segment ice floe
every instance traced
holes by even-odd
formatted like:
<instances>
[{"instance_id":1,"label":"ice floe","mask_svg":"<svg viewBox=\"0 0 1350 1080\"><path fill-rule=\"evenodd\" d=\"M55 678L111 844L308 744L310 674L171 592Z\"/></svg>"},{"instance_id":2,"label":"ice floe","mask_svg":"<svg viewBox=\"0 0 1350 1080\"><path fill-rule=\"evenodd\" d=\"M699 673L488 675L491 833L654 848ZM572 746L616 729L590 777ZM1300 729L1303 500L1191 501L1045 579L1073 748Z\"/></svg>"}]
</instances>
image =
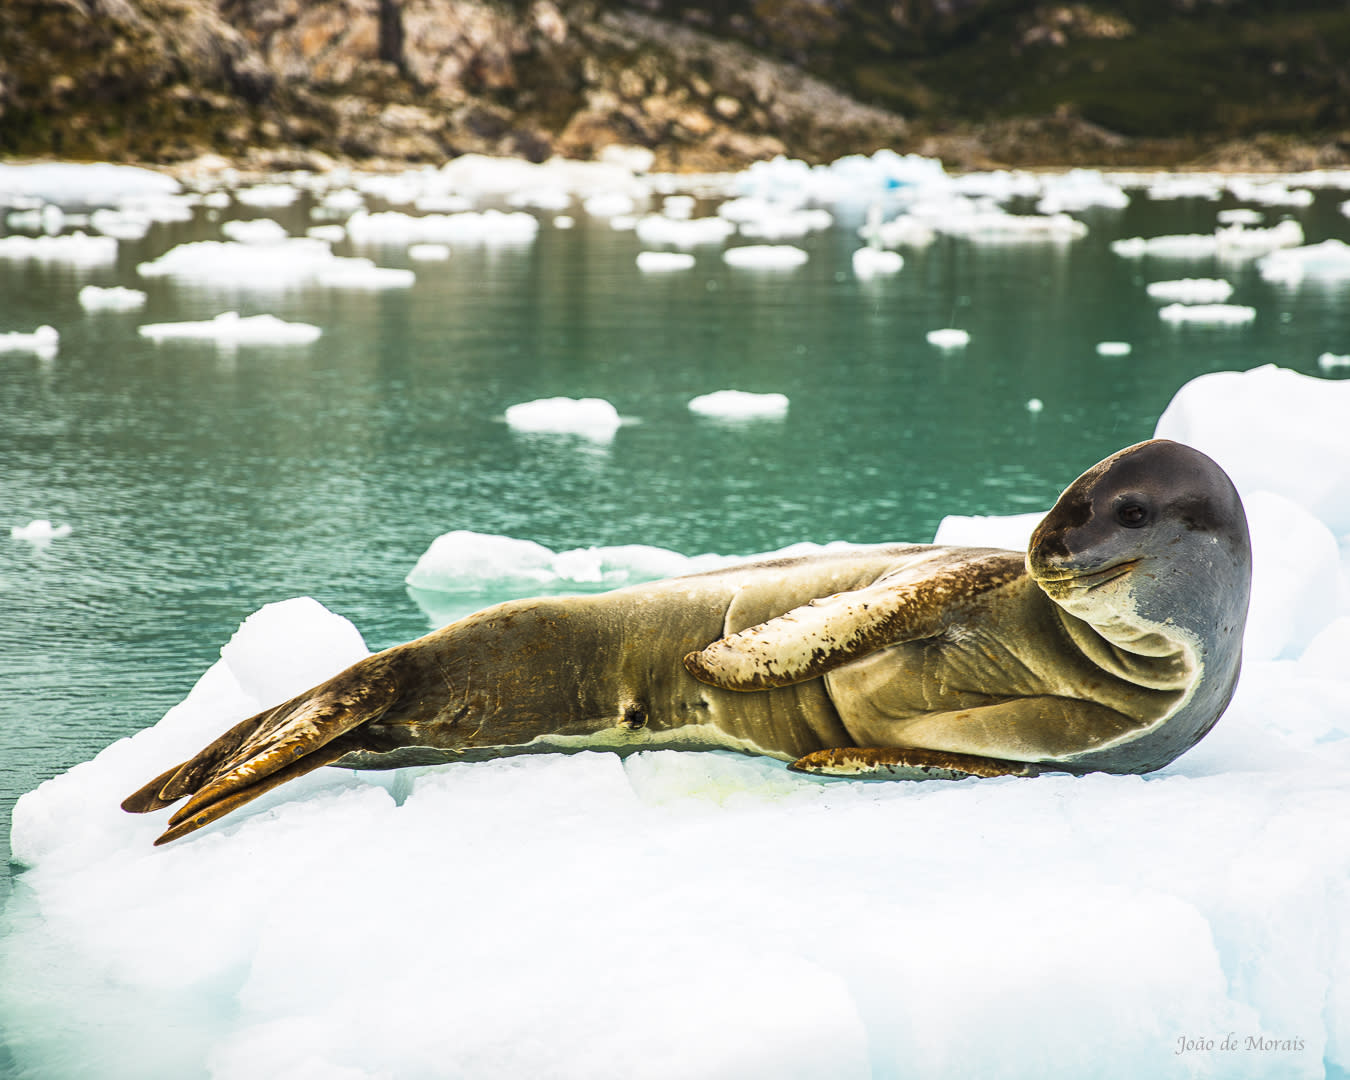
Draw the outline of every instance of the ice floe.
<instances>
[{"instance_id":1,"label":"ice floe","mask_svg":"<svg viewBox=\"0 0 1350 1080\"><path fill-rule=\"evenodd\" d=\"M792 269L805 263L808 258L807 252L800 248L789 245L745 245L726 249L723 253L723 259L728 265L739 268L762 269Z\"/></svg>"},{"instance_id":2,"label":"ice floe","mask_svg":"<svg viewBox=\"0 0 1350 1080\"><path fill-rule=\"evenodd\" d=\"M301 345L311 343L321 337L321 328L310 324L285 321L273 315L265 314L243 317L233 310L219 314L211 320L141 325L137 330L140 335L158 342L169 339L208 340L224 346L253 345Z\"/></svg>"},{"instance_id":3,"label":"ice floe","mask_svg":"<svg viewBox=\"0 0 1350 1080\"><path fill-rule=\"evenodd\" d=\"M522 432L578 435L597 442L609 442L623 422L614 406L606 400L598 398L575 398L560 396L514 404L505 410L505 420L510 427Z\"/></svg>"},{"instance_id":4,"label":"ice floe","mask_svg":"<svg viewBox=\"0 0 1350 1080\"><path fill-rule=\"evenodd\" d=\"M1159 309L1158 316L1166 322L1174 324L1189 323L1235 325L1245 324L1254 320L1256 316L1255 308L1249 306L1217 303L1188 304L1173 303Z\"/></svg>"},{"instance_id":5,"label":"ice floe","mask_svg":"<svg viewBox=\"0 0 1350 1080\"><path fill-rule=\"evenodd\" d=\"M279 183L263 183L235 191L235 199L243 204L257 208L279 208L288 207L295 203L300 195L299 189L292 185Z\"/></svg>"},{"instance_id":6,"label":"ice floe","mask_svg":"<svg viewBox=\"0 0 1350 1080\"><path fill-rule=\"evenodd\" d=\"M667 272L691 269L695 264L695 257L687 252L643 251L636 256L636 265L639 270L645 272Z\"/></svg>"},{"instance_id":7,"label":"ice floe","mask_svg":"<svg viewBox=\"0 0 1350 1080\"><path fill-rule=\"evenodd\" d=\"M1146 287L1147 294L1154 299L1183 303L1222 303L1232 295L1233 285L1225 279L1186 279L1150 282Z\"/></svg>"},{"instance_id":8,"label":"ice floe","mask_svg":"<svg viewBox=\"0 0 1350 1080\"><path fill-rule=\"evenodd\" d=\"M109 236L93 236L78 231L73 233L53 236L45 235L33 237L17 234L0 237L0 259L29 260L40 262L60 263L83 268L105 266L115 262L117 255L117 240Z\"/></svg>"},{"instance_id":9,"label":"ice floe","mask_svg":"<svg viewBox=\"0 0 1350 1080\"><path fill-rule=\"evenodd\" d=\"M756 393L730 389L725 389L698 396L689 401L688 408L697 415L724 420L779 418L785 416L789 408L789 398L782 393Z\"/></svg>"},{"instance_id":10,"label":"ice floe","mask_svg":"<svg viewBox=\"0 0 1350 1080\"><path fill-rule=\"evenodd\" d=\"M1318 356L1318 365L1321 370L1329 371L1341 368L1350 368L1350 355L1334 354L1330 352L1324 352Z\"/></svg>"},{"instance_id":11,"label":"ice floe","mask_svg":"<svg viewBox=\"0 0 1350 1080\"><path fill-rule=\"evenodd\" d=\"M0 353L31 353L46 358L54 357L59 347L60 333L50 325L42 325L31 331L16 331L0 332Z\"/></svg>"},{"instance_id":12,"label":"ice floe","mask_svg":"<svg viewBox=\"0 0 1350 1080\"><path fill-rule=\"evenodd\" d=\"M72 533L72 527L68 524L55 525L50 519L35 519L22 526L11 526L10 533L13 539L28 541L39 545L44 544L52 540L67 537Z\"/></svg>"},{"instance_id":13,"label":"ice floe","mask_svg":"<svg viewBox=\"0 0 1350 1080\"><path fill-rule=\"evenodd\" d=\"M34 198L65 205L110 206L130 197L172 195L181 190L178 182L164 173L139 167L101 163L82 164L78 163L54 162L27 164L0 164L0 204L14 198Z\"/></svg>"},{"instance_id":14,"label":"ice floe","mask_svg":"<svg viewBox=\"0 0 1350 1080\"><path fill-rule=\"evenodd\" d=\"M489 208L484 211L466 211L448 214L409 215L396 211L370 212L357 210L346 222L347 235L356 243L380 243L403 244L422 242L450 244L521 244L533 241L539 229L538 218L521 211L505 212Z\"/></svg>"},{"instance_id":15,"label":"ice floe","mask_svg":"<svg viewBox=\"0 0 1350 1080\"><path fill-rule=\"evenodd\" d=\"M1103 341L1096 344L1095 349L1098 355L1114 357L1129 355L1132 351L1132 346L1130 342L1110 341Z\"/></svg>"},{"instance_id":16,"label":"ice floe","mask_svg":"<svg viewBox=\"0 0 1350 1080\"><path fill-rule=\"evenodd\" d=\"M87 311L127 311L141 309L145 304L148 296L145 292L121 286L102 287L95 285L86 285L78 292L78 303Z\"/></svg>"},{"instance_id":17,"label":"ice floe","mask_svg":"<svg viewBox=\"0 0 1350 1080\"><path fill-rule=\"evenodd\" d=\"M722 243L735 232L735 224L721 216L685 219L676 219L664 215L648 214L638 219L634 228L638 239L644 244L661 245L685 248Z\"/></svg>"},{"instance_id":18,"label":"ice floe","mask_svg":"<svg viewBox=\"0 0 1350 1080\"><path fill-rule=\"evenodd\" d=\"M926 340L931 344L943 350L951 350L965 347L970 342L970 333L966 330L955 328L941 328L926 332Z\"/></svg>"},{"instance_id":19,"label":"ice floe","mask_svg":"<svg viewBox=\"0 0 1350 1080\"><path fill-rule=\"evenodd\" d=\"M1218 227L1213 234L1185 234L1127 238L1111 242L1111 249L1119 255L1130 258L1191 258L1218 257L1234 259L1253 258L1281 248L1298 246L1304 242L1304 231L1297 221L1290 219L1267 228L1253 228L1238 224Z\"/></svg>"},{"instance_id":20,"label":"ice floe","mask_svg":"<svg viewBox=\"0 0 1350 1080\"><path fill-rule=\"evenodd\" d=\"M1264 280L1295 286L1306 279L1334 282L1343 282L1350 278L1350 246L1338 239L1328 239L1320 243L1273 252L1258 261L1257 267Z\"/></svg>"},{"instance_id":21,"label":"ice floe","mask_svg":"<svg viewBox=\"0 0 1350 1080\"><path fill-rule=\"evenodd\" d=\"M221 226L221 231L228 239L248 244L276 244L289 238L286 229L278 222L269 218L226 221Z\"/></svg>"},{"instance_id":22,"label":"ice floe","mask_svg":"<svg viewBox=\"0 0 1350 1080\"><path fill-rule=\"evenodd\" d=\"M898 252L865 246L855 251L851 258L854 273L861 278L868 278L879 275L898 273L903 268L904 259Z\"/></svg>"},{"instance_id":23,"label":"ice floe","mask_svg":"<svg viewBox=\"0 0 1350 1080\"><path fill-rule=\"evenodd\" d=\"M415 282L415 274L407 269L378 267L370 259L335 256L326 242L309 237L294 237L275 244L244 244L233 241L199 241L178 245L157 258L137 266L138 275L147 278L168 278L176 281L241 290L279 290L312 284L363 289L406 288Z\"/></svg>"}]
</instances>

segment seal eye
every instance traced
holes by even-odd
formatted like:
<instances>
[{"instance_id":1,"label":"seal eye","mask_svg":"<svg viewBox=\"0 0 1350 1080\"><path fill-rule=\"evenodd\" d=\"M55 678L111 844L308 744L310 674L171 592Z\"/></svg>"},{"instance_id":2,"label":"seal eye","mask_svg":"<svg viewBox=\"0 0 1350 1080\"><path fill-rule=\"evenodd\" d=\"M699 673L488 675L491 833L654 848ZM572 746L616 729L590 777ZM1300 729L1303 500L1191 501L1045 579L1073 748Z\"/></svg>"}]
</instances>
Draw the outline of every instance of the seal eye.
<instances>
[{"instance_id":1,"label":"seal eye","mask_svg":"<svg viewBox=\"0 0 1350 1080\"><path fill-rule=\"evenodd\" d=\"M1116 519L1122 525L1128 528L1139 528L1148 523L1150 515L1146 506L1139 502L1129 501L1119 506L1116 511Z\"/></svg>"}]
</instances>

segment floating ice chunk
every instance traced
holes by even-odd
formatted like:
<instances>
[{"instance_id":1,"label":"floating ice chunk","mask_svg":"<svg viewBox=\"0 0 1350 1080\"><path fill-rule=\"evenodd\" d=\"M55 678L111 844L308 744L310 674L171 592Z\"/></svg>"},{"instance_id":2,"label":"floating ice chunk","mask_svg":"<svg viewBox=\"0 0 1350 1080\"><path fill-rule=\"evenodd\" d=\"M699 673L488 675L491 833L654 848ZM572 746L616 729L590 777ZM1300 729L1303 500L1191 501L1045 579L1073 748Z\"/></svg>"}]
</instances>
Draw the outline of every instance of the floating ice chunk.
<instances>
[{"instance_id":1,"label":"floating ice chunk","mask_svg":"<svg viewBox=\"0 0 1350 1080\"><path fill-rule=\"evenodd\" d=\"M833 223L833 218L827 211L816 208L804 208L778 213L769 213L756 219L744 221L739 225L740 234L748 238L772 240L800 238L814 232L828 229Z\"/></svg>"},{"instance_id":2,"label":"floating ice chunk","mask_svg":"<svg viewBox=\"0 0 1350 1080\"><path fill-rule=\"evenodd\" d=\"M696 206L697 201L692 195L669 195L662 200L662 213L669 218L679 220L686 220L691 219Z\"/></svg>"},{"instance_id":3,"label":"floating ice chunk","mask_svg":"<svg viewBox=\"0 0 1350 1080\"><path fill-rule=\"evenodd\" d=\"M1097 342L1096 349L1097 355L1115 357L1129 355L1132 351L1132 346L1129 342L1109 341Z\"/></svg>"},{"instance_id":4,"label":"floating ice chunk","mask_svg":"<svg viewBox=\"0 0 1350 1080\"><path fill-rule=\"evenodd\" d=\"M1191 176L1175 174L1159 174L1148 181L1145 188L1148 198L1161 201L1188 198L1200 198L1213 201L1218 199L1223 195L1224 186L1222 178L1215 176Z\"/></svg>"},{"instance_id":5,"label":"floating ice chunk","mask_svg":"<svg viewBox=\"0 0 1350 1080\"><path fill-rule=\"evenodd\" d=\"M651 168L655 159L655 153L650 149L642 146L615 144L609 144L601 149L598 160L603 164L621 168L635 174L647 173Z\"/></svg>"},{"instance_id":6,"label":"floating ice chunk","mask_svg":"<svg viewBox=\"0 0 1350 1080\"><path fill-rule=\"evenodd\" d=\"M695 258L692 254L681 252L643 251L636 256L636 264L639 270L646 272L664 272L691 269L695 264Z\"/></svg>"},{"instance_id":7,"label":"floating ice chunk","mask_svg":"<svg viewBox=\"0 0 1350 1080\"><path fill-rule=\"evenodd\" d=\"M565 230L575 227L575 219L569 215L558 215L553 220L553 226L558 229Z\"/></svg>"},{"instance_id":8,"label":"floating ice chunk","mask_svg":"<svg viewBox=\"0 0 1350 1080\"><path fill-rule=\"evenodd\" d=\"M554 159L542 164L535 164L521 159L495 158L467 153L453 159L439 170L439 180L450 189L472 197L503 196L530 191L565 191L583 196L623 193L635 198L644 198L648 190L647 182L634 176L633 170L623 163L600 161L594 162Z\"/></svg>"},{"instance_id":9,"label":"floating ice chunk","mask_svg":"<svg viewBox=\"0 0 1350 1080\"><path fill-rule=\"evenodd\" d=\"M1245 324L1254 320L1256 315L1255 308L1248 306L1217 303L1203 304L1190 304L1172 303L1160 309L1159 316L1165 321L1173 324L1190 323L1199 323L1233 325Z\"/></svg>"},{"instance_id":10,"label":"floating ice chunk","mask_svg":"<svg viewBox=\"0 0 1350 1080\"><path fill-rule=\"evenodd\" d=\"M965 238L978 243L1067 243L1087 235L1089 229L1086 225L1064 213L1046 215L1010 214L991 202L963 199L953 196L930 202L918 202L911 209L911 213L941 233Z\"/></svg>"},{"instance_id":11,"label":"floating ice chunk","mask_svg":"<svg viewBox=\"0 0 1350 1080\"><path fill-rule=\"evenodd\" d=\"M927 332L926 339L929 343L939 348L946 350L956 349L965 347L970 342L970 335L968 331L955 328L943 328Z\"/></svg>"},{"instance_id":12,"label":"floating ice chunk","mask_svg":"<svg viewBox=\"0 0 1350 1080\"><path fill-rule=\"evenodd\" d=\"M405 578L407 585L420 591L465 596L509 593L526 594L537 589L609 588L721 567L732 560L714 555L691 557L661 548L638 545L576 549L557 552L535 542L504 536L457 530L437 537Z\"/></svg>"},{"instance_id":13,"label":"floating ice chunk","mask_svg":"<svg viewBox=\"0 0 1350 1080\"><path fill-rule=\"evenodd\" d=\"M584 200L583 207L586 213L593 217L602 217L609 218L632 215L636 209L636 203L632 196L623 192L606 192L592 195Z\"/></svg>"},{"instance_id":14,"label":"floating ice chunk","mask_svg":"<svg viewBox=\"0 0 1350 1080\"><path fill-rule=\"evenodd\" d=\"M344 227L336 224L326 224L311 227L306 230L306 236L331 244L345 241L347 233Z\"/></svg>"},{"instance_id":15,"label":"floating ice chunk","mask_svg":"<svg viewBox=\"0 0 1350 1080\"><path fill-rule=\"evenodd\" d=\"M672 246L682 248L721 243L735 231L735 225L728 220L720 217L708 217L685 220L678 220L661 215L648 214L639 219L635 226L636 235L643 244Z\"/></svg>"},{"instance_id":16,"label":"floating ice chunk","mask_svg":"<svg viewBox=\"0 0 1350 1080\"><path fill-rule=\"evenodd\" d=\"M67 220L67 214L56 204L47 204L36 208L12 211L5 216L5 225L12 230L20 229L45 232L54 235L62 232Z\"/></svg>"},{"instance_id":17,"label":"floating ice chunk","mask_svg":"<svg viewBox=\"0 0 1350 1080\"><path fill-rule=\"evenodd\" d=\"M1264 212L1249 208L1231 208L1217 212L1217 219L1221 224L1230 225L1260 225L1264 218Z\"/></svg>"},{"instance_id":18,"label":"floating ice chunk","mask_svg":"<svg viewBox=\"0 0 1350 1080\"><path fill-rule=\"evenodd\" d=\"M1263 490L1286 496L1323 520L1338 536L1350 532L1350 428L1344 421L1350 414L1350 382L1318 378L1267 365L1244 372L1218 372L1197 377L1182 387L1159 419L1155 435L1191 444L1211 456L1226 470L1244 496L1249 492Z\"/></svg>"},{"instance_id":19,"label":"floating ice chunk","mask_svg":"<svg viewBox=\"0 0 1350 1080\"><path fill-rule=\"evenodd\" d=\"M241 189L235 192L236 200L246 205L258 208L278 208L291 206L299 197L300 190L291 184L267 183Z\"/></svg>"},{"instance_id":20,"label":"floating ice chunk","mask_svg":"<svg viewBox=\"0 0 1350 1080\"><path fill-rule=\"evenodd\" d=\"M1182 279L1149 283L1146 287L1147 294L1155 299L1184 303L1221 303L1229 298L1234 290L1232 284L1225 279L1195 279L1188 278Z\"/></svg>"},{"instance_id":21,"label":"floating ice chunk","mask_svg":"<svg viewBox=\"0 0 1350 1080\"><path fill-rule=\"evenodd\" d=\"M397 211L371 212L357 211L346 222L347 233L355 242L413 243L418 242L457 244L511 244L532 242L540 225L533 215L520 211L506 212L490 209L482 212L471 211L449 214L408 215Z\"/></svg>"},{"instance_id":22,"label":"floating ice chunk","mask_svg":"<svg viewBox=\"0 0 1350 1080\"><path fill-rule=\"evenodd\" d=\"M231 220L222 224L221 231L229 239L248 244L275 244L287 239L288 235L284 227L278 222L269 218L260 218L245 220Z\"/></svg>"},{"instance_id":23,"label":"floating ice chunk","mask_svg":"<svg viewBox=\"0 0 1350 1080\"><path fill-rule=\"evenodd\" d=\"M891 249L904 246L913 247L922 247L933 243L938 232L915 215L906 213L886 222L870 221L858 230L859 236L870 243L875 243L884 248Z\"/></svg>"},{"instance_id":24,"label":"floating ice chunk","mask_svg":"<svg viewBox=\"0 0 1350 1080\"><path fill-rule=\"evenodd\" d=\"M1120 186L1108 180L1098 170L1074 169L1064 174L1047 174L1043 180L1043 194L1036 207L1040 214L1056 214L1084 210L1095 207L1118 209L1129 206L1129 196Z\"/></svg>"},{"instance_id":25,"label":"floating ice chunk","mask_svg":"<svg viewBox=\"0 0 1350 1080\"><path fill-rule=\"evenodd\" d=\"M273 290L291 288L313 283L336 287L371 288L407 288L415 282L415 275L409 269L376 267L369 259L334 256L327 243L310 237L293 237L277 244L253 245L234 242L201 241L178 245L154 260L137 265L137 274L147 278L169 277L177 281L247 290Z\"/></svg>"},{"instance_id":26,"label":"floating ice chunk","mask_svg":"<svg viewBox=\"0 0 1350 1080\"><path fill-rule=\"evenodd\" d=\"M1339 368L1350 367L1350 355L1339 355L1328 352L1324 352L1318 358L1318 366L1324 371L1328 371Z\"/></svg>"},{"instance_id":27,"label":"floating ice chunk","mask_svg":"<svg viewBox=\"0 0 1350 1080\"><path fill-rule=\"evenodd\" d=\"M117 254L117 240L108 236L90 236L82 231L64 235L32 237L16 234L0 238L0 259L29 260L43 262L58 262L84 268L101 266L115 263Z\"/></svg>"},{"instance_id":28,"label":"floating ice chunk","mask_svg":"<svg viewBox=\"0 0 1350 1080\"><path fill-rule=\"evenodd\" d=\"M380 198L391 204L402 205L413 203L420 196L426 193L428 175L426 171L396 174L360 176L355 182L356 189L363 195Z\"/></svg>"},{"instance_id":29,"label":"floating ice chunk","mask_svg":"<svg viewBox=\"0 0 1350 1080\"><path fill-rule=\"evenodd\" d=\"M120 311L136 310L144 306L147 299L145 292L120 286L104 287L93 285L86 285L79 291L78 300L81 306L87 311L103 310Z\"/></svg>"},{"instance_id":30,"label":"floating ice chunk","mask_svg":"<svg viewBox=\"0 0 1350 1080\"><path fill-rule=\"evenodd\" d=\"M1289 188L1285 183L1278 181L1258 182L1236 177L1228 181L1228 187L1235 197L1243 201L1255 202L1270 206L1297 207L1306 207L1311 205L1314 197L1310 190Z\"/></svg>"},{"instance_id":31,"label":"floating ice chunk","mask_svg":"<svg viewBox=\"0 0 1350 1080\"><path fill-rule=\"evenodd\" d=\"M1297 220L1287 219L1267 228L1249 228L1239 224L1218 228L1215 233L1218 255L1228 257L1251 257L1282 248L1295 247L1303 243L1305 233Z\"/></svg>"},{"instance_id":32,"label":"floating ice chunk","mask_svg":"<svg viewBox=\"0 0 1350 1080\"><path fill-rule=\"evenodd\" d=\"M880 274L891 274L902 270L904 259L898 252L869 247L864 247L855 251L852 256L852 264L855 274L861 278L868 278Z\"/></svg>"},{"instance_id":33,"label":"floating ice chunk","mask_svg":"<svg viewBox=\"0 0 1350 1080\"><path fill-rule=\"evenodd\" d=\"M90 213L90 226L98 233L120 240L140 240L147 234L152 224L151 217L141 212L107 208L99 208Z\"/></svg>"},{"instance_id":34,"label":"floating ice chunk","mask_svg":"<svg viewBox=\"0 0 1350 1080\"><path fill-rule=\"evenodd\" d=\"M958 546L995 547L1018 551L1026 551L1032 533L1045 515L1043 511L1009 516L947 515L940 522L933 540L934 544Z\"/></svg>"},{"instance_id":35,"label":"floating ice chunk","mask_svg":"<svg viewBox=\"0 0 1350 1080\"><path fill-rule=\"evenodd\" d=\"M951 190L967 196L988 198L1003 204L1017 198L1027 199L1038 198L1044 190L1042 179L1036 175L1022 170L995 170L988 172L968 173L951 179L949 186Z\"/></svg>"},{"instance_id":36,"label":"floating ice chunk","mask_svg":"<svg viewBox=\"0 0 1350 1080\"><path fill-rule=\"evenodd\" d=\"M1214 234L1193 234L1167 235L1149 238L1136 237L1113 241L1110 248L1117 254L1126 257L1197 258L1217 256L1229 258L1253 257L1284 247L1295 247L1303 242L1303 230L1297 221L1286 220L1268 228L1247 228L1240 224L1218 228Z\"/></svg>"},{"instance_id":37,"label":"floating ice chunk","mask_svg":"<svg viewBox=\"0 0 1350 1080\"><path fill-rule=\"evenodd\" d=\"M726 249L723 254L724 261L731 266L741 268L766 269L789 269L797 267L805 263L808 257L804 250L790 245L750 245Z\"/></svg>"},{"instance_id":38,"label":"floating ice chunk","mask_svg":"<svg viewBox=\"0 0 1350 1080\"><path fill-rule=\"evenodd\" d=\"M1264 280L1291 285L1296 285L1308 277L1337 282L1350 278L1350 246L1338 239L1329 239L1320 243L1273 252L1260 259L1256 265Z\"/></svg>"},{"instance_id":39,"label":"floating ice chunk","mask_svg":"<svg viewBox=\"0 0 1350 1080\"><path fill-rule=\"evenodd\" d=\"M789 407L789 398L782 393L756 393L727 389L695 397L689 401L688 408L697 415L725 420L780 418L787 414Z\"/></svg>"},{"instance_id":40,"label":"floating ice chunk","mask_svg":"<svg viewBox=\"0 0 1350 1080\"><path fill-rule=\"evenodd\" d=\"M365 198L361 192L350 188L343 188L327 192L320 200L315 208L336 213L352 213L365 207Z\"/></svg>"},{"instance_id":41,"label":"floating ice chunk","mask_svg":"<svg viewBox=\"0 0 1350 1080\"><path fill-rule=\"evenodd\" d=\"M209 321L149 324L138 327L139 334L157 342L169 339L186 339L209 340L224 346L263 344L270 345L293 345L308 344L318 339L321 334L320 328L309 324L287 322L269 314L241 317L236 311L223 312Z\"/></svg>"},{"instance_id":42,"label":"floating ice chunk","mask_svg":"<svg viewBox=\"0 0 1350 1080\"><path fill-rule=\"evenodd\" d=\"M474 208L472 201L461 195L446 193L429 193L418 196L413 202L413 207L420 212L449 213L456 213L470 211Z\"/></svg>"},{"instance_id":43,"label":"floating ice chunk","mask_svg":"<svg viewBox=\"0 0 1350 1080\"><path fill-rule=\"evenodd\" d=\"M44 544L54 539L63 538L71 535L72 527L68 524L55 525L48 519L36 519L23 526L12 526L10 530L11 538L32 542L36 544Z\"/></svg>"},{"instance_id":44,"label":"floating ice chunk","mask_svg":"<svg viewBox=\"0 0 1350 1080\"><path fill-rule=\"evenodd\" d=\"M59 346L59 332L49 325L43 325L30 332L0 332L0 353L15 352L33 353L45 358L54 356Z\"/></svg>"},{"instance_id":45,"label":"floating ice chunk","mask_svg":"<svg viewBox=\"0 0 1350 1080\"><path fill-rule=\"evenodd\" d=\"M199 196L192 194L168 195L148 195L129 195L118 200L118 209L125 214L142 216L153 222L166 223L184 223L192 220L195 215L196 208L202 200Z\"/></svg>"},{"instance_id":46,"label":"floating ice chunk","mask_svg":"<svg viewBox=\"0 0 1350 1080\"><path fill-rule=\"evenodd\" d=\"M25 165L0 164L0 197L34 197L67 205L113 205L125 197L174 194L180 190L179 184L170 176L144 168L110 164L41 163Z\"/></svg>"},{"instance_id":47,"label":"floating ice chunk","mask_svg":"<svg viewBox=\"0 0 1350 1080\"><path fill-rule=\"evenodd\" d=\"M532 208L546 211L559 212L567 210L571 207L573 199L570 192L560 187L540 187L511 193L507 198L508 205L519 209Z\"/></svg>"},{"instance_id":48,"label":"floating ice chunk","mask_svg":"<svg viewBox=\"0 0 1350 1080\"><path fill-rule=\"evenodd\" d=\"M630 231L634 230L639 220L636 215L626 214L621 214L609 218L608 221L610 228L615 231Z\"/></svg>"},{"instance_id":49,"label":"floating ice chunk","mask_svg":"<svg viewBox=\"0 0 1350 1080\"><path fill-rule=\"evenodd\" d=\"M604 399L586 398L555 397L516 404L507 408L505 414L506 421L510 427L520 432L566 434L578 435L598 442L610 442L622 421L613 405Z\"/></svg>"},{"instance_id":50,"label":"floating ice chunk","mask_svg":"<svg viewBox=\"0 0 1350 1080\"><path fill-rule=\"evenodd\" d=\"M444 261L450 258L451 250L448 245L437 243L417 243L409 246L408 251L409 258L418 261Z\"/></svg>"},{"instance_id":51,"label":"floating ice chunk","mask_svg":"<svg viewBox=\"0 0 1350 1080\"><path fill-rule=\"evenodd\" d=\"M1041 399L1037 398L1031 398L1026 403L1026 407L1027 411L1033 414L1037 414L1043 411L1044 405Z\"/></svg>"}]
</instances>

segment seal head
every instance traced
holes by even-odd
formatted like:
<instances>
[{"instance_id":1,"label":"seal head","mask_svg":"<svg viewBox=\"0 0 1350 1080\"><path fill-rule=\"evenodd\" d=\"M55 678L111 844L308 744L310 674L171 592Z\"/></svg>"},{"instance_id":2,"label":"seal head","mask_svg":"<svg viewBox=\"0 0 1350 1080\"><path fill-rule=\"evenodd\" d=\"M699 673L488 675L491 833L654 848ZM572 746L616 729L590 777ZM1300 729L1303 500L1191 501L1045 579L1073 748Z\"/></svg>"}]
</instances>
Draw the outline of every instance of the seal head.
<instances>
[{"instance_id":1,"label":"seal head","mask_svg":"<svg viewBox=\"0 0 1350 1080\"><path fill-rule=\"evenodd\" d=\"M1123 745L1091 753L1074 762L1077 767L1141 772L1162 766L1195 743L1208 731L1231 699L1241 665L1242 638L1250 592L1251 561L1248 527L1241 500L1231 480L1213 460L1192 447L1167 440L1153 440L1124 449L1091 468L1070 485L1031 536L1027 564L1033 579L1063 612L1066 631L1106 669L1126 668L1137 683L1165 689L1171 681L1184 692L1178 708L1153 729ZM1102 638L1094 643L1082 623Z\"/></svg>"}]
</instances>

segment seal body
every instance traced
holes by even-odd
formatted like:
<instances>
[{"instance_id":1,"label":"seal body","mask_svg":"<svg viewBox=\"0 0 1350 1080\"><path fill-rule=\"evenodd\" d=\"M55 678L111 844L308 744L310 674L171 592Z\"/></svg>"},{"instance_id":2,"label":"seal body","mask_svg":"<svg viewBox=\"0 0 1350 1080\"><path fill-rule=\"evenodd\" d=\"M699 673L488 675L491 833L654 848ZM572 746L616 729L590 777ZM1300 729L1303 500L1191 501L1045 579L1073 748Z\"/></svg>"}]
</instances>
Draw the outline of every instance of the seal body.
<instances>
[{"instance_id":1,"label":"seal body","mask_svg":"<svg viewBox=\"0 0 1350 1080\"><path fill-rule=\"evenodd\" d=\"M497 605L360 662L305 694L236 725L191 760L168 770L123 802L126 809L144 813L188 796L159 843L187 833L285 781L326 763L364 769L582 749L723 748L775 757L822 775L916 778L1157 769L1194 744L1217 721L1236 685L1250 577L1249 545L1240 500L1218 465L1186 446L1154 440L1126 449L1076 479L1037 529L1028 552L917 545L888 545L765 561L593 595L523 600Z\"/></svg>"}]
</instances>

